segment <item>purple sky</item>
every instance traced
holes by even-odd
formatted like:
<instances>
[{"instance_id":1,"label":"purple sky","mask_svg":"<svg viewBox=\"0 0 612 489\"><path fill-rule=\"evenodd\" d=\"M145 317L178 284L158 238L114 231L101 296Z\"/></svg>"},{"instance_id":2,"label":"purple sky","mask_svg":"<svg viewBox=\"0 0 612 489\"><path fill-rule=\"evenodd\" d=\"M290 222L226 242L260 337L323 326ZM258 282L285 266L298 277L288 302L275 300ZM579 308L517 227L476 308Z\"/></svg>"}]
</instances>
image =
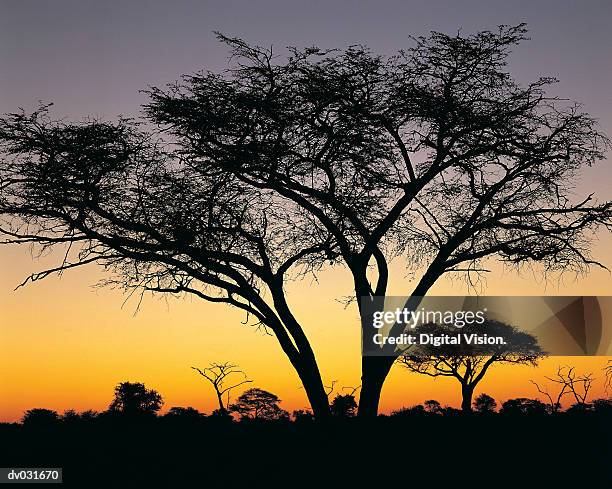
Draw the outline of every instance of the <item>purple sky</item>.
<instances>
[{"instance_id":1,"label":"purple sky","mask_svg":"<svg viewBox=\"0 0 612 489\"><path fill-rule=\"evenodd\" d=\"M528 23L532 40L517 50L510 67L520 81L528 81L540 75L557 76L562 82L555 88L558 94L585 103L585 109L601 120L604 131L612 133L612 1L383 1L171 1L7 0L0 5L0 113L20 107L33 108L38 100L54 102L56 116L80 117L91 114L111 118L118 114L135 115L144 98L138 91L150 84L162 84L174 80L181 74L204 68L218 70L226 65L226 49L215 40L213 31L217 30L266 46L272 44L280 50L287 45L316 45L327 48L364 42L376 51L389 54L409 45L408 36L424 34L431 30L453 33L460 28L467 33L504 24ZM609 185L610 165L603 165L587 178L601 191Z\"/></svg>"}]
</instances>

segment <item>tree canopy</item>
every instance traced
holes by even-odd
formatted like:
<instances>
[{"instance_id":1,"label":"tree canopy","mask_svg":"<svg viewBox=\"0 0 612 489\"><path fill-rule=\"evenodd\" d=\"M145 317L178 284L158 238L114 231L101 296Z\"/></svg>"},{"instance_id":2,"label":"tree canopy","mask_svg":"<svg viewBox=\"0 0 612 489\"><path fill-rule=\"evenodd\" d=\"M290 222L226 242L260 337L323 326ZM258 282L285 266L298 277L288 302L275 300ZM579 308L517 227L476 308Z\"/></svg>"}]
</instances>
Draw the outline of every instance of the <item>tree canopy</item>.
<instances>
[{"instance_id":1,"label":"tree canopy","mask_svg":"<svg viewBox=\"0 0 612 489\"><path fill-rule=\"evenodd\" d=\"M333 416L341 418L346 418L354 416L358 407L354 395L350 394L337 394L330 405L332 414Z\"/></svg>"},{"instance_id":2,"label":"tree canopy","mask_svg":"<svg viewBox=\"0 0 612 489\"><path fill-rule=\"evenodd\" d=\"M230 406L230 410L239 414L242 418L256 420L267 420L288 419L289 415L287 411L283 410L279 405L280 399L274 394L259 388L251 388L242 393L238 398L235 404Z\"/></svg>"},{"instance_id":3,"label":"tree canopy","mask_svg":"<svg viewBox=\"0 0 612 489\"><path fill-rule=\"evenodd\" d=\"M149 389L142 383L124 382L120 382L115 388L114 398L109 407L109 412L120 413L126 415L154 415L160 410L163 404L162 396L155 390Z\"/></svg>"},{"instance_id":4,"label":"tree canopy","mask_svg":"<svg viewBox=\"0 0 612 489\"><path fill-rule=\"evenodd\" d=\"M484 392L474 399L473 406L475 411L481 414L489 414L494 413L497 407L497 403L494 398Z\"/></svg>"}]
</instances>

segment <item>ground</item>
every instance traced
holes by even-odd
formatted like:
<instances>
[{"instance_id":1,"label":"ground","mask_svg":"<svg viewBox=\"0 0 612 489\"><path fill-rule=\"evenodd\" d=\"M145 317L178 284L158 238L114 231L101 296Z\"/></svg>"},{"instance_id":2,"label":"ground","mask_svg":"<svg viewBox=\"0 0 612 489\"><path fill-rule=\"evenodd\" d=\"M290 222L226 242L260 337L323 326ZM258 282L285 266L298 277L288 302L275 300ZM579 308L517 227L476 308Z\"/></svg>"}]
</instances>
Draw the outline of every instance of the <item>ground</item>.
<instances>
[{"instance_id":1,"label":"ground","mask_svg":"<svg viewBox=\"0 0 612 489\"><path fill-rule=\"evenodd\" d=\"M612 419L609 414L599 415L521 416L454 416L410 415L392 418L382 417L368 424L352 419L327 424L278 422L225 423L209 419L195 420L146 419L141 421L108 419L40 427L3 424L0 428L2 467L63 467L64 487L87 488L229 488L357 487L371 480L371 487L507 487L582 487L587 488L612 487L611 461Z\"/></svg>"}]
</instances>

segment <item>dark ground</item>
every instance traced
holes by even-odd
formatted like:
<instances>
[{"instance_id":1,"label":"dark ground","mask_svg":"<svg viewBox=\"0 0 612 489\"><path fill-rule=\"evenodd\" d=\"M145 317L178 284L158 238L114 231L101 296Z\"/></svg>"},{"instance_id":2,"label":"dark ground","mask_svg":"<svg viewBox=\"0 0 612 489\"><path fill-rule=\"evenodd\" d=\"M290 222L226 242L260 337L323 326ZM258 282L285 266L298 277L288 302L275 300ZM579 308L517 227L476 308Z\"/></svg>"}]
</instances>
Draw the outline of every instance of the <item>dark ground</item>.
<instances>
[{"instance_id":1,"label":"dark ground","mask_svg":"<svg viewBox=\"0 0 612 489\"><path fill-rule=\"evenodd\" d=\"M323 425L310 422L228 423L211 420L154 419L139 421L102 419L37 427L0 424L0 467L63 467L64 487L79 488L278 488L413 487L517 487L521 488L546 487L612 488L612 416L605 414L542 416L426 416L382 417L368 425L355 419Z\"/></svg>"}]
</instances>

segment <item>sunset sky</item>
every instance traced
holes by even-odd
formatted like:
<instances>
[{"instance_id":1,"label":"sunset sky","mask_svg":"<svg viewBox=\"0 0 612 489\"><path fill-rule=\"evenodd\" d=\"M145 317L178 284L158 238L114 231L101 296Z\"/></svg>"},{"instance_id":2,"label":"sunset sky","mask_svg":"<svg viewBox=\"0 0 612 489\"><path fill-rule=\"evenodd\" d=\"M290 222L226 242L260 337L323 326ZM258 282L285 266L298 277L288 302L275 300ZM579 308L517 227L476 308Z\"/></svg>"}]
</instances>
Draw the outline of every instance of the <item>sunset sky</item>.
<instances>
[{"instance_id":1,"label":"sunset sky","mask_svg":"<svg viewBox=\"0 0 612 489\"><path fill-rule=\"evenodd\" d=\"M79 119L89 115L111 119L120 114L136 115L145 98L138 90L176 80L180 75L201 69L224 70L227 52L214 38L215 29L265 46L312 45L329 48L361 43L388 55L409 45L408 36L426 34L431 30L468 33L502 24L528 23L531 40L516 50L509 66L518 80L525 82L547 74L561 79L553 92L583 103L585 109L600 120L602 130L612 136L611 2L438 2L432 1L392 2L257 2L235 1L120 2L46 1L4 1L0 7L0 113L35 107L39 101L54 102L53 116ZM140 381L160 392L169 406L193 406L206 412L216 407L211 389L190 367L203 367L213 360L237 362L258 386L278 394L287 410L308 407L297 377L274 338L241 323L242 312L196 300L145 296L138 309L138 297L126 298L121 291L90 287L103 277L96 267L83 268L12 291L28 274L57 263L59 254L33 259L27 247L0 247L0 421L17 420L26 408L45 407L61 411L70 408L104 410L109 404L114 386L121 381ZM360 384L360 331L356 306L345 309L337 300L352 293L348 271L336 267L321 274L318 282L307 280L288 286L289 298L314 347L326 385L337 379L337 387ZM545 277L537 267L516 272L491 263L492 271L478 290L468 289L462 280L441 280L430 293L441 295L611 295L612 275L598 268L583 276ZM603 395L603 372L607 357L550 357L537 367L499 367L488 374L476 393L486 392L501 401L511 397L535 397L537 393L528 379L541 380L559 365L575 365L578 371L596 373L595 397ZM453 380L411 375L396 366L387 381L381 403L383 412L430 399L457 406L461 393ZM595 192L601 200L612 198L610 159L585 172L576 194ZM405 295L414 285L400 260L392 266L391 294ZM612 236L603 233L593 248L593 256L612 267Z\"/></svg>"}]
</instances>

